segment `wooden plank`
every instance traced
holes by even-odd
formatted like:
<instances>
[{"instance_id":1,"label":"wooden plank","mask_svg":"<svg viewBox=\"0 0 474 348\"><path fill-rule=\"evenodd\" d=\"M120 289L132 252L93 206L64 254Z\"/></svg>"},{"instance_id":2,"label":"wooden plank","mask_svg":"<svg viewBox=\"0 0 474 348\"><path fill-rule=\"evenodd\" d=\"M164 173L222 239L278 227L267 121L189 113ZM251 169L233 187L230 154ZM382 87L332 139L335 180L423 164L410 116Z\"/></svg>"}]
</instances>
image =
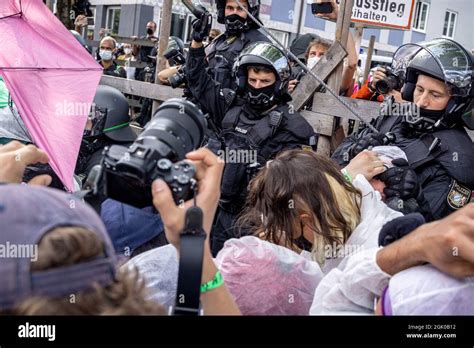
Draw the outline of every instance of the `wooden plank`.
<instances>
[{"instance_id":1,"label":"wooden plank","mask_svg":"<svg viewBox=\"0 0 474 348\"><path fill-rule=\"evenodd\" d=\"M320 114L348 119L360 120L355 116L344 106L340 103L336 101L332 95L324 93L316 93L314 97L314 104L313 111ZM353 99L346 97L340 97L348 104L360 115L365 122L367 122L374 118L379 116L380 112L381 104L377 102L359 99Z\"/></svg>"},{"instance_id":2,"label":"wooden plank","mask_svg":"<svg viewBox=\"0 0 474 348\"><path fill-rule=\"evenodd\" d=\"M130 124L130 126L132 130L137 136L140 135L140 134L143 130L144 129L140 127L133 124Z\"/></svg>"},{"instance_id":3,"label":"wooden plank","mask_svg":"<svg viewBox=\"0 0 474 348\"><path fill-rule=\"evenodd\" d=\"M374 50L374 46L376 37L373 34L370 38L369 45L366 62L364 69L364 83L368 78L368 76L370 72L370 68L372 60L372 58Z\"/></svg>"},{"instance_id":4,"label":"wooden plank","mask_svg":"<svg viewBox=\"0 0 474 348\"><path fill-rule=\"evenodd\" d=\"M157 55L157 63L155 71L155 83L159 83L159 79L158 77L159 73L167 67L166 60L163 55L166 51L168 47L169 38L171 30L172 10L173 0L163 0L161 10L160 28L159 49ZM152 106L152 113L153 115L160 105L155 101Z\"/></svg>"},{"instance_id":5,"label":"wooden plank","mask_svg":"<svg viewBox=\"0 0 474 348\"><path fill-rule=\"evenodd\" d=\"M120 60L116 59L115 62L120 66L127 66L132 67L144 69L147 65L147 63L140 61L130 61Z\"/></svg>"},{"instance_id":6,"label":"wooden plank","mask_svg":"<svg viewBox=\"0 0 474 348\"><path fill-rule=\"evenodd\" d=\"M130 107L141 107L141 104L139 100L127 98L127 100L129 104Z\"/></svg>"},{"instance_id":7,"label":"wooden plank","mask_svg":"<svg viewBox=\"0 0 474 348\"><path fill-rule=\"evenodd\" d=\"M348 46L347 45L349 34L352 10L354 0L341 0L336 26L335 42L340 43L344 49ZM339 93L341 84L342 83L343 65L341 61L334 70L328 80L328 86L337 93ZM331 144L334 144L329 137L321 137L318 143L318 153L329 156L332 148ZM332 135L334 134L337 119L333 118L332 121ZM313 99L313 111L317 100Z\"/></svg>"},{"instance_id":8,"label":"wooden plank","mask_svg":"<svg viewBox=\"0 0 474 348\"><path fill-rule=\"evenodd\" d=\"M118 89L123 93L139 96L156 100L161 101L165 101L171 98L181 98L184 91L180 88L174 89L168 86L161 85L138 81L103 75L100 80L100 84L104 85L108 85Z\"/></svg>"},{"instance_id":9,"label":"wooden plank","mask_svg":"<svg viewBox=\"0 0 474 348\"><path fill-rule=\"evenodd\" d=\"M347 54L339 43L335 42L317 64L313 67L312 72L314 73L324 81L334 69L344 58ZM308 74L306 74L297 86L292 94L293 99L292 104L296 110L300 110L312 96L320 84L315 78Z\"/></svg>"},{"instance_id":10,"label":"wooden plank","mask_svg":"<svg viewBox=\"0 0 474 348\"><path fill-rule=\"evenodd\" d=\"M327 136L331 136L333 132L332 126L333 122L333 117L313 111L304 110L299 112L308 122L313 128L316 133L322 135Z\"/></svg>"}]
</instances>

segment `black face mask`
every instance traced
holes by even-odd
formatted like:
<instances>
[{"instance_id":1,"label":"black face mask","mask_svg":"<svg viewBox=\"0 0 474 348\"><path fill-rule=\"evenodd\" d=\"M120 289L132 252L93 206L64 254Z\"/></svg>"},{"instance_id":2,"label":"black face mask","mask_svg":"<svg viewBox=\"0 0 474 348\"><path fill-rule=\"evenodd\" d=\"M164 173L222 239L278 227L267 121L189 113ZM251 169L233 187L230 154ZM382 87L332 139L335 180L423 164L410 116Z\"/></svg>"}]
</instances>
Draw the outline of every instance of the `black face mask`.
<instances>
[{"instance_id":1,"label":"black face mask","mask_svg":"<svg viewBox=\"0 0 474 348\"><path fill-rule=\"evenodd\" d=\"M225 19L225 23L226 31L228 34L235 35L240 33L246 30L247 28L247 23L246 19L243 18L236 14L232 14L234 15L226 16Z\"/></svg>"},{"instance_id":2,"label":"black face mask","mask_svg":"<svg viewBox=\"0 0 474 348\"><path fill-rule=\"evenodd\" d=\"M153 29L149 28L147 28L147 34L149 35L153 35L154 32Z\"/></svg>"},{"instance_id":3,"label":"black face mask","mask_svg":"<svg viewBox=\"0 0 474 348\"><path fill-rule=\"evenodd\" d=\"M431 110L419 108L419 116L406 116L405 121L412 128L420 132L433 130L436 122L444 116L447 110Z\"/></svg>"},{"instance_id":4,"label":"black face mask","mask_svg":"<svg viewBox=\"0 0 474 348\"><path fill-rule=\"evenodd\" d=\"M246 90L246 98L249 104L253 109L258 110L266 110L270 108L274 105L275 101L275 84L269 85L269 86L257 89L247 83Z\"/></svg>"}]
</instances>

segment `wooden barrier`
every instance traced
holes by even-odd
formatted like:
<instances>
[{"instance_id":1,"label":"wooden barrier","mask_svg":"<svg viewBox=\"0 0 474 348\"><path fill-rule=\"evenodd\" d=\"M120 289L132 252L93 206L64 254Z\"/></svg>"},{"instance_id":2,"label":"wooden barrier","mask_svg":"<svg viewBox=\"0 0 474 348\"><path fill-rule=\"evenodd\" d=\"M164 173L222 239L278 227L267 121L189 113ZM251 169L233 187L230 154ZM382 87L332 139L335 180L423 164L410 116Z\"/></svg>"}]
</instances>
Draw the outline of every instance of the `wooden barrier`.
<instances>
[{"instance_id":1,"label":"wooden barrier","mask_svg":"<svg viewBox=\"0 0 474 348\"><path fill-rule=\"evenodd\" d=\"M171 98L178 98L182 97L183 91L181 88L174 89L168 86L126 79L104 75L100 79L100 84L113 87L126 94L148 98L154 100L161 101L161 102Z\"/></svg>"}]
</instances>

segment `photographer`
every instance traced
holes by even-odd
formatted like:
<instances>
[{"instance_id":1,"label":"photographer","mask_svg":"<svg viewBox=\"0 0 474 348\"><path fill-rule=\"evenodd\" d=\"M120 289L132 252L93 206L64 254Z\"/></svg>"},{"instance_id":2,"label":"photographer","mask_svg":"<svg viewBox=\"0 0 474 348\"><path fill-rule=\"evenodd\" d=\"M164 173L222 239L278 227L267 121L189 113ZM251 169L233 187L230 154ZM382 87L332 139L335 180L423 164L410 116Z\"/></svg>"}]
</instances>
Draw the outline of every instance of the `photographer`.
<instances>
[{"instance_id":1,"label":"photographer","mask_svg":"<svg viewBox=\"0 0 474 348\"><path fill-rule=\"evenodd\" d=\"M15 184L20 182L26 166L37 162L46 163L48 159L45 153L31 145L26 146L15 141L0 148L0 204L3 208L0 212L0 220L9 228L0 232L0 244L38 245L38 252L31 258L8 258L0 264L0 272L5 281L0 282L0 314L19 315L153 315L165 314L165 310L158 304L147 299L142 280L139 274L118 270L118 263L110 240L101 221L91 208L68 194L47 188L35 188ZM187 158L195 164L199 190L196 200L204 215L204 230L209 233L219 197L219 188L214 184L221 179L222 167L217 158L207 150L203 149L188 154ZM176 206L170 190L164 182L156 181L153 185L153 201L165 224L165 231L168 239L178 250L186 210ZM221 282L216 288L201 292L202 307L206 315L236 315L240 313L225 285ZM212 259L207 237L203 262L202 281L204 285L217 274L217 269ZM75 294L75 302L70 302L70 294ZM189 207L193 204L189 200L183 207ZM42 178L34 178L37 183Z\"/></svg>"},{"instance_id":2,"label":"photographer","mask_svg":"<svg viewBox=\"0 0 474 348\"><path fill-rule=\"evenodd\" d=\"M371 81L368 80L358 91L352 94L351 98L356 99L362 99L374 101L383 102L385 96L394 96L396 103L401 103L402 99L401 94L399 90L401 86L397 86L397 89L390 88L389 92L381 90L376 87L381 83L380 81L387 81L387 70L382 67L378 67L374 72L373 77Z\"/></svg>"},{"instance_id":3,"label":"photographer","mask_svg":"<svg viewBox=\"0 0 474 348\"><path fill-rule=\"evenodd\" d=\"M257 158L251 160L250 155L240 163L226 163L222 184L222 194L219 213L212 234L212 249L214 256L221 249L225 241L235 236L233 229L234 221L243 208L247 192L248 183L259 168L263 166L280 151L286 149L316 146L316 139L313 128L300 114L291 110L288 103L292 99L288 94L288 84L290 73L289 61L281 50L275 46L266 42L255 43L246 48L238 57L234 66L235 79L238 85L238 93L228 89L222 89L220 84L214 80L205 72L206 60L203 43L195 40L208 35L194 32L186 68L189 74L188 84L193 94L210 113L216 126L222 130L219 138L224 139L221 152L237 151L250 154L255 153Z\"/></svg>"},{"instance_id":4,"label":"photographer","mask_svg":"<svg viewBox=\"0 0 474 348\"><path fill-rule=\"evenodd\" d=\"M406 208L408 202L415 200L417 204L412 210L426 209L423 213L427 219L439 219L464 206L469 202L474 183L474 145L464 129L462 116L469 107L473 97L473 83L472 79L473 63L470 54L456 42L446 39L436 39L421 45L411 44L402 46L395 54L393 66L398 74L405 74L405 83L402 90L402 98L415 104L407 104L411 108L401 113L392 110L374 120L373 124L381 133L373 133L368 127L357 135L347 138L334 153L333 157L340 165L344 165L361 151L370 147L383 145L387 139L385 135L389 132L396 138L392 142L406 153L408 161L399 162L397 167L388 170L379 178L387 184L384 192L387 198L396 202L392 207Z\"/></svg>"},{"instance_id":5,"label":"photographer","mask_svg":"<svg viewBox=\"0 0 474 348\"><path fill-rule=\"evenodd\" d=\"M217 18L218 22L225 25L225 32L213 40L206 48L206 53L208 61L209 72L214 79L221 84L222 88L228 88L235 89L235 84L232 75L233 64L242 50L250 44L260 41L270 42L268 38L256 28L257 26L240 7L235 0L217 0L216 3L218 13ZM260 8L260 0L240 0L243 6L258 19Z\"/></svg>"}]
</instances>

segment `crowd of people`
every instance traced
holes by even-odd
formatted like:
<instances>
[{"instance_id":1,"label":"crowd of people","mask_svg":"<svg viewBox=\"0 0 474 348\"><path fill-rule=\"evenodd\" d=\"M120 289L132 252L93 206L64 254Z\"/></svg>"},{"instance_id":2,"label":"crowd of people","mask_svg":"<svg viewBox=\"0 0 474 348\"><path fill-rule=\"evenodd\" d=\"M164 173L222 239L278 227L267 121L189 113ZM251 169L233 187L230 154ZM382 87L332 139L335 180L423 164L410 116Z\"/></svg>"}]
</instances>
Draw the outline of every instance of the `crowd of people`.
<instances>
[{"instance_id":1,"label":"crowd of people","mask_svg":"<svg viewBox=\"0 0 474 348\"><path fill-rule=\"evenodd\" d=\"M379 68L367 82L356 80L357 54L351 34L339 95L384 102L386 112L345 139L333 152L331 158L316 153L319 136L305 118L290 105L305 70L289 58L286 51L273 43L251 17L259 18L260 0L235 1L217 0L217 21L226 27L222 35L206 23L206 12L194 21L192 37L188 50L174 38L172 47L186 56L185 61L159 74L163 83L181 70L189 104L181 104L204 136L184 158L195 168L194 198L176 202L176 188L163 177L153 177L147 193L151 198L147 207L127 205L108 192L100 197L78 194L90 189L90 174L103 165L104 151L115 145L130 147L132 155L143 160L144 166L169 170L159 156L148 156L154 144L174 162L180 159L181 144L195 132L171 104L163 104L160 115L168 111L165 131L153 124L159 115L141 118L146 136L141 136L129 126L132 121L127 98L113 87L99 85L94 101L95 106L85 129L75 173L77 192L68 192L51 169L36 176L35 167L48 168L48 154L35 146L0 76L0 220L2 227L0 245L36 245L32 257L0 257L0 313L11 315L113 315L166 314L179 303L178 280L183 254L182 231L190 224L188 213L194 205L202 211L203 244L200 295L201 311L206 315L322 315L345 314L402 315L474 315L474 205L471 201L474 187L474 145L465 128L474 128L472 101L474 97L474 56L457 42L446 39L407 45L395 54L390 68ZM113 37L103 35L97 55L106 75L143 80L143 70L118 65L114 60L155 62L156 48L125 44L119 46ZM312 38L301 56L310 70L326 62L324 57L332 42L321 38ZM157 41L157 23L148 22L146 40ZM411 106L403 113L387 110L387 103ZM391 77L399 82L384 92L379 85ZM332 13L317 16L333 21L339 15L334 1ZM125 191L141 189L138 184L130 187L115 185Z\"/></svg>"}]
</instances>

